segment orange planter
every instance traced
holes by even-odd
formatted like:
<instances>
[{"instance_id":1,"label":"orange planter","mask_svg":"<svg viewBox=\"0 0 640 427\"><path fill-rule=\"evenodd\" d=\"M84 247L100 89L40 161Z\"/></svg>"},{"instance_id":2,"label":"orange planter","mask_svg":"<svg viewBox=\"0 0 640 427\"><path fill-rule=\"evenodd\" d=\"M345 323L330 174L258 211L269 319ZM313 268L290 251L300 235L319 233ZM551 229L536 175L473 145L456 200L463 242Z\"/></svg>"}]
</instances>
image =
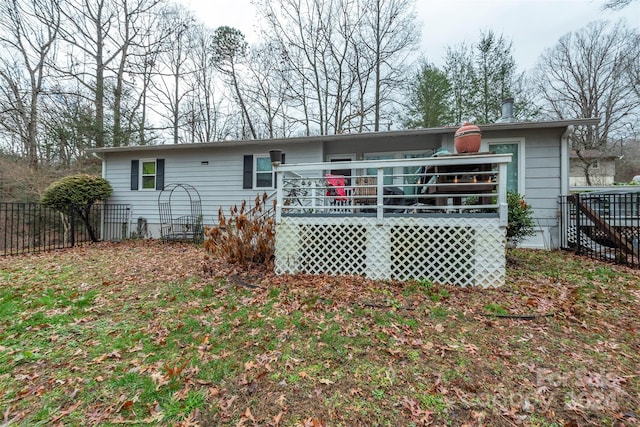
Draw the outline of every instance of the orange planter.
<instances>
[{"instance_id":1,"label":"orange planter","mask_svg":"<svg viewBox=\"0 0 640 427\"><path fill-rule=\"evenodd\" d=\"M481 132L478 126L472 124L466 121L454 134L454 144L457 153L475 153L480 150L481 140Z\"/></svg>"}]
</instances>

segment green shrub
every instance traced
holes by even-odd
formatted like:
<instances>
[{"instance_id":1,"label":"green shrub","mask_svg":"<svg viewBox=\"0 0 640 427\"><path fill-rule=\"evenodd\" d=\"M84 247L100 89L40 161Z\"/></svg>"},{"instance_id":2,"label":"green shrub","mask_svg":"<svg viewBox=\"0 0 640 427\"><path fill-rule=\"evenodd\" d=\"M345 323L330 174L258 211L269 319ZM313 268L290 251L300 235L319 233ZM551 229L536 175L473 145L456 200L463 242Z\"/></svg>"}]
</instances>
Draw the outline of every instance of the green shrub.
<instances>
[{"instance_id":1,"label":"green shrub","mask_svg":"<svg viewBox=\"0 0 640 427\"><path fill-rule=\"evenodd\" d=\"M533 208L524 200L521 195L515 192L508 192L507 196L508 208L507 242L511 245L516 246L526 237L534 234Z\"/></svg>"},{"instance_id":2,"label":"green shrub","mask_svg":"<svg viewBox=\"0 0 640 427\"><path fill-rule=\"evenodd\" d=\"M90 223L89 216L91 208L96 202L108 199L112 192L112 188L108 181L98 176L83 174L79 174L65 177L52 183L44 192L41 198L42 203L66 215L70 213L72 208L80 216L87 228L87 230L92 241L98 240L94 230Z\"/></svg>"}]
</instances>

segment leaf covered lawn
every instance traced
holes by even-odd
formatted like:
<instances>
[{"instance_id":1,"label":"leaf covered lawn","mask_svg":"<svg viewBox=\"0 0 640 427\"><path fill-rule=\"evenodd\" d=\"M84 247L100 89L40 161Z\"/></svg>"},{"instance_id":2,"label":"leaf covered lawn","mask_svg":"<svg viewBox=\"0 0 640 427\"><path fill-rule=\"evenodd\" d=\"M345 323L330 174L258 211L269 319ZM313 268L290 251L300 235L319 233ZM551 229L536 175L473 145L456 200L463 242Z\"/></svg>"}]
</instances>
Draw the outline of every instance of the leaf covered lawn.
<instances>
[{"instance_id":1,"label":"leaf covered lawn","mask_svg":"<svg viewBox=\"0 0 640 427\"><path fill-rule=\"evenodd\" d=\"M626 268L598 263L563 252L513 251L509 256L507 285L495 290L465 289L421 283L374 282L355 277L277 276L257 270L242 271L206 261L203 249L189 245L139 241L100 244L47 254L0 258L0 426L103 425L373 426L450 425L532 426L637 425L640 413L640 273Z\"/></svg>"}]
</instances>

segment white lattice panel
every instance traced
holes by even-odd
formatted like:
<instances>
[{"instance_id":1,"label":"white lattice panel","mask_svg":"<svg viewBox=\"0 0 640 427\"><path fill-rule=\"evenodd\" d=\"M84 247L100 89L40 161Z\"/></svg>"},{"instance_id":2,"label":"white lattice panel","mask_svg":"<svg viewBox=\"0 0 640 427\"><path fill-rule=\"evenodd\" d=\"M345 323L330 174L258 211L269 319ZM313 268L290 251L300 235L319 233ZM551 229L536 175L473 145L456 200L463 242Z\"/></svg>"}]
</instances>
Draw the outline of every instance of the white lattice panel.
<instances>
[{"instance_id":1,"label":"white lattice panel","mask_svg":"<svg viewBox=\"0 0 640 427\"><path fill-rule=\"evenodd\" d=\"M375 279L428 279L435 283L486 287L499 286L504 283L505 263L505 229L499 226L499 218L447 217L428 218L424 217L389 217L381 224L373 217L318 216L314 217L283 217L276 230L276 273L347 274L363 275Z\"/></svg>"}]
</instances>

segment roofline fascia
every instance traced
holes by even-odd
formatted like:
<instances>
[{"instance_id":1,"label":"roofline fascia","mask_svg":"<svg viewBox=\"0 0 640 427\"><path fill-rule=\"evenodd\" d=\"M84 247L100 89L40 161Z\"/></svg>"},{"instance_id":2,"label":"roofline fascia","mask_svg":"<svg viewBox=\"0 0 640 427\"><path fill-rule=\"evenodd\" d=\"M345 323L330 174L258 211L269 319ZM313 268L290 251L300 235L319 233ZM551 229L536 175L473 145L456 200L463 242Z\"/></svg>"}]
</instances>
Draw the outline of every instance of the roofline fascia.
<instances>
[{"instance_id":1,"label":"roofline fascia","mask_svg":"<svg viewBox=\"0 0 640 427\"><path fill-rule=\"evenodd\" d=\"M445 127L400 130L346 134L323 135L268 139L221 141L202 143L176 144L147 145L141 146L113 147L87 149L86 153L105 154L112 153L146 151L163 150L184 150L202 148L219 148L247 147L265 145L272 146L316 142L349 141L368 137L379 138L453 134L459 127L450 126ZM512 122L478 125L482 132L549 128L566 128L570 126L595 125L600 122L598 118L563 120L537 122Z\"/></svg>"}]
</instances>

